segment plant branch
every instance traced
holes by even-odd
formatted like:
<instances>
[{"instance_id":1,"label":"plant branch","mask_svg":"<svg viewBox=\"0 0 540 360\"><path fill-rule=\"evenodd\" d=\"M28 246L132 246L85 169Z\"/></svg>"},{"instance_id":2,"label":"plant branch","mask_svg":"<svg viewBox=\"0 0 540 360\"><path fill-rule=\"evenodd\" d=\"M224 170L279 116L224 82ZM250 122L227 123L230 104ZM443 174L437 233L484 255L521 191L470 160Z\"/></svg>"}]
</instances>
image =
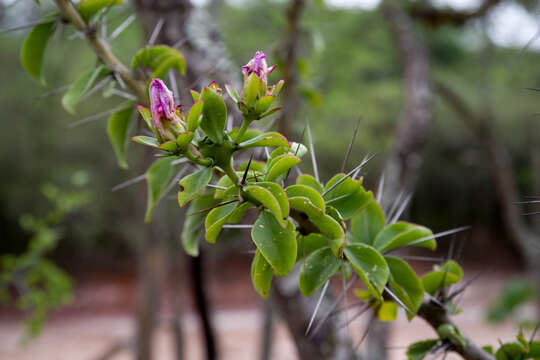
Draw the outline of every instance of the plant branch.
<instances>
[{"instance_id":1,"label":"plant branch","mask_svg":"<svg viewBox=\"0 0 540 360\"><path fill-rule=\"evenodd\" d=\"M63 19L73 25L79 31L84 34L87 41L99 58L113 71L118 74L121 79L137 97L140 102L147 103L147 98L145 92L145 87L143 82L135 77L131 70L124 65L113 53L108 42L99 36L96 30L88 25L81 16L70 0L55 0Z\"/></svg>"},{"instance_id":2,"label":"plant branch","mask_svg":"<svg viewBox=\"0 0 540 360\"><path fill-rule=\"evenodd\" d=\"M446 309L431 301L426 301L421 306L418 312L418 316L424 319L433 329L437 330L442 325L447 324L456 325L448 315ZM465 360L494 360L495 358L477 345L468 337L464 336L466 342L466 346L464 346L458 342L448 339L452 345L451 349L462 356Z\"/></svg>"},{"instance_id":3,"label":"plant branch","mask_svg":"<svg viewBox=\"0 0 540 360\"><path fill-rule=\"evenodd\" d=\"M413 19L414 18L431 26L436 27L447 24L459 26L463 25L466 21L485 16L491 8L501 3L501 0L484 0L477 8L470 10L456 10L450 7L442 8L438 8L428 5L420 5L412 7L409 11L409 13Z\"/></svg>"}]
</instances>

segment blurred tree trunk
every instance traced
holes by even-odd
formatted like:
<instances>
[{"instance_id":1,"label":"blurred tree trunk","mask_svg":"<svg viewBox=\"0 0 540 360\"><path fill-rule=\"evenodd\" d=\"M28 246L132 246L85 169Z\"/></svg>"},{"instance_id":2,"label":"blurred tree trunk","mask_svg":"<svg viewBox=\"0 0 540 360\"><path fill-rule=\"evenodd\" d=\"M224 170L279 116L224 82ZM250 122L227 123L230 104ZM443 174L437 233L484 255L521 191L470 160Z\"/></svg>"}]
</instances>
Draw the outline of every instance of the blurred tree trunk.
<instances>
[{"instance_id":1,"label":"blurred tree trunk","mask_svg":"<svg viewBox=\"0 0 540 360\"><path fill-rule=\"evenodd\" d=\"M382 197L382 207L388 209L402 191L412 192L416 185L418 173L423 161L423 154L427 140L432 120L432 92L430 82L430 64L428 52L422 40L416 32L413 23L410 18L399 6L389 2L384 2L381 8L384 16L389 22L397 51L402 63L404 90L405 95L402 116L396 128L393 147L384 167L384 187ZM391 324L375 320L368 333L366 359L373 360L385 360L388 356L387 351L391 328Z\"/></svg>"},{"instance_id":2,"label":"blurred tree trunk","mask_svg":"<svg viewBox=\"0 0 540 360\"><path fill-rule=\"evenodd\" d=\"M520 211L520 207L515 203L519 201L519 193L509 154L502 142L496 137L494 126L494 116L489 108L477 113L455 92L449 87L441 83L436 83L437 92L471 129L486 152L500 204L502 208L502 218L508 234L519 248L528 268L536 287L540 289L540 242L540 238L526 223Z\"/></svg>"}]
</instances>

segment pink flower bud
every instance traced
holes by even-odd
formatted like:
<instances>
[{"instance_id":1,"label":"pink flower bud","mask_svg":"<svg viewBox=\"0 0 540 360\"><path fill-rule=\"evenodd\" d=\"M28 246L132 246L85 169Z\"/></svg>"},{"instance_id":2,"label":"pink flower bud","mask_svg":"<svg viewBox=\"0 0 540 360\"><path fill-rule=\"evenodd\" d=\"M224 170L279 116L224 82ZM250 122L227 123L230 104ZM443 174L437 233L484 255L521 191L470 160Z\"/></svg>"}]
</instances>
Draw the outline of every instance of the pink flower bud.
<instances>
[{"instance_id":1,"label":"pink flower bud","mask_svg":"<svg viewBox=\"0 0 540 360\"><path fill-rule=\"evenodd\" d=\"M269 68L266 59L266 55L261 51L257 51L252 59L244 66L242 66L242 70L244 77L244 81L250 74L254 73L261 79L265 87L267 86L267 78L270 73L275 69L275 65Z\"/></svg>"},{"instance_id":2,"label":"pink flower bud","mask_svg":"<svg viewBox=\"0 0 540 360\"><path fill-rule=\"evenodd\" d=\"M182 123L183 115L179 107L175 105L173 94L160 79L155 78L151 82L149 89L150 107L152 115L152 120L155 127L161 138L160 141L175 140L179 133L184 132L184 127Z\"/></svg>"}]
</instances>

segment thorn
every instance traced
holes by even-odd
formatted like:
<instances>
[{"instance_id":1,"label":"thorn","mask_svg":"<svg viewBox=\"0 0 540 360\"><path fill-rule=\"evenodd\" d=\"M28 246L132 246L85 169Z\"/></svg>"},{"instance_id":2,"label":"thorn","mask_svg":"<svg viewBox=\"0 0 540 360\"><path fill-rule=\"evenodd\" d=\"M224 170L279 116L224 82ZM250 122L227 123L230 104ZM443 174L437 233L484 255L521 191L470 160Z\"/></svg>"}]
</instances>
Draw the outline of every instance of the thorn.
<instances>
[{"instance_id":1,"label":"thorn","mask_svg":"<svg viewBox=\"0 0 540 360\"><path fill-rule=\"evenodd\" d=\"M82 102L85 100L97 91L102 88L110 81L110 77L108 76L107 76L101 80L92 88L83 95L78 102Z\"/></svg>"},{"instance_id":2,"label":"thorn","mask_svg":"<svg viewBox=\"0 0 540 360\"><path fill-rule=\"evenodd\" d=\"M385 286L385 289L388 293L394 300L395 301L408 312L412 315L414 314L396 295L392 292L388 286Z\"/></svg>"},{"instance_id":3,"label":"thorn","mask_svg":"<svg viewBox=\"0 0 540 360\"><path fill-rule=\"evenodd\" d=\"M328 288L330 282L329 278L325 283L322 289L321 293L317 302L313 313L308 324L308 326L305 332L305 336L307 336L315 319L317 313L322 302L322 300Z\"/></svg>"},{"instance_id":4,"label":"thorn","mask_svg":"<svg viewBox=\"0 0 540 360\"><path fill-rule=\"evenodd\" d=\"M248 162L247 166L245 170L240 184L241 184L241 186L245 184L246 182L247 175L253 158L253 153L252 153Z\"/></svg>"},{"instance_id":5,"label":"thorn","mask_svg":"<svg viewBox=\"0 0 540 360\"><path fill-rule=\"evenodd\" d=\"M189 216L199 214L213 210L215 208L230 204L239 201L238 199L234 199L236 200L232 200L220 203L211 207L195 212L187 215L185 216Z\"/></svg>"},{"instance_id":6,"label":"thorn","mask_svg":"<svg viewBox=\"0 0 540 360\"><path fill-rule=\"evenodd\" d=\"M373 155L369 157L364 159L360 164L348 173L342 178L334 184L327 190L322 194L323 197L334 189L346 179L351 176L354 172L360 169L369 161L374 157L377 155L373 153Z\"/></svg>"},{"instance_id":7,"label":"thorn","mask_svg":"<svg viewBox=\"0 0 540 360\"><path fill-rule=\"evenodd\" d=\"M467 230L471 228L471 226L465 226L461 227L449 230L434 234L435 235L425 237L414 241L410 243L405 245L404 247L412 246L425 241L445 236ZM393 251L397 249L393 249L387 252L388 253Z\"/></svg>"},{"instance_id":8,"label":"thorn","mask_svg":"<svg viewBox=\"0 0 540 360\"><path fill-rule=\"evenodd\" d=\"M540 327L540 321L539 321L532 333L529 343L532 343L536 335L536 334Z\"/></svg>"},{"instance_id":9,"label":"thorn","mask_svg":"<svg viewBox=\"0 0 540 360\"><path fill-rule=\"evenodd\" d=\"M313 170L315 178L319 183L320 181L318 170L316 157L313 144L311 130L309 125L309 121L307 119L306 124L306 128L308 137L308 141L309 149L312 161Z\"/></svg>"},{"instance_id":10,"label":"thorn","mask_svg":"<svg viewBox=\"0 0 540 360\"><path fill-rule=\"evenodd\" d=\"M132 14L127 18L112 32L110 36L110 40L113 40L121 34L136 18L135 14Z\"/></svg>"},{"instance_id":11,"label":"thorn","mask_svg":"<svg viewBox=\"0 0 540 360\"><path fill-rule=\"evenodd\" d=\"M146 174L143 174L131 179L130 179L111 188L111 192L114 192L124 188L141 181L145 179Z\"/></svg>"},{"instance_id":12,"label":"thorn","mask_svg":"<svg viewBox=\"0 0 540 360\"><path fill-rule=\"evenodd\" d=\"M487 269L479 272L470 279L464 283L463 284L460 288L456 290L451 294L449 294L447 299L450 300L456 296L457 295L465 291L468 286L469 286L475 281L479 278L492 270L492 267L491 267Z\"/></svg>"},{"instance_id":13,"label":"thorn","mask_svg":"<svg viewBox=\"0 0 540 360\"><path fill-rule=\"evenodd\" d=\"M253 228L254 225L244 224L226 224L221 227L223 228L240 229L249 229Z\"/></svg>"},{"instance_id":14,"label":"thorn","mask_svg":"<svg viewBox=\"0 0 540 360\"><path fill-rule=\"evenodd\" d=\"M156 24L150 37L147 44L148 47L154 45L155 42L158 36L165 21L163 18L160 18Z\"/></svg>"},{"instance_id":15,"label":"thorn","mask_svg":"<svg viewBox=\"0 0 540 360\"><path fill-rule=\"evenodd\" d=\"M348 323L349 325L348 316L348 310L347 312L348 305L347 292L345 274L345 269L342 265L341 267L342 279L342 283L344 295L344 300L345 314L346 328L348 337L350 334L349 328Z\"/></svg>"},{"instance_id":16,"label":"thorn","mask_svg":"<svg viewBox=\"0 0 540 360\"><path fill-rule=\"evenodd\" d=\"M401 199L405 193L405 191L403 190L401 190L396 197L391 205L391 206L387 213L385 211L387 218L393 218L392 214L393 215L399 205L399 204L401 201Z\"/></svg>"},{"instance_id":17,"label":"thorn","mask_svg":"<svg viewBox=\"0 0 540 360\"><path fill-rule=\"evenodd\" d=\"M96 114L80 120L67 125L71 128L77 127L77 126L88 123L113 114L118 111L124 110L128 108L127 106L123 105L124 106L119 106L110 110Z\"/></svg>"},{"instance_id":18,"label":"thorn","mask_svg":"<svg viewBox=\"0 0 540 360\"><path fill-rule=\"evenodd\" d=\"M371 316L367 326L359 342L354 346L355 352L360 347L363 342L367 337L368 334L372 327L375 323L376 318L374 312Z\"/></svg>"},{"instance_id":19,"label":"thorn","mask_svg":"<svg viewBox=\"0 0 540 360\"><path fill-rule=\"evenodd\" d=\"M176 79L172 70L169 70L168 73L169 80L171 87L173 91L173 96L175 100L176 104L180 102L178 96L179 98L179 92L177 84Z\"/></svg>"},{"instance_id":20,"label":"thorn","mask_svg":"<svg viewBox=\"0 0 540 360\"><path fill-rule=\"evenodd\" d=\"M444 260L444 258L442 257L436 257L422 256L418 256L406 255L401 257L403 258L401 259L408 260L422 261L433 262L439 262Z\"/></svg>"},{"instance_id":21,"label":"thorn","mask_svg":"<svg viewBox=\"0 0 540 360\"><path fill-rule=\"evenodd\" d=\"M383 191L384 187L385 178L384 173L382 173L380 179L377 191L376 201L380 204L382 200Z\"/></svg>"},{"instance_id":22,"label":"thorn","mask_svg":"<svg viewBox=\"0 0 540 360\"><path fill-rule=\"evenodd\" d=\"M222 190L227 190L227 188L225 187L220 186L211 184L207 184L206 186L208 187L217 189Z\"/></svg>"},{"instance_id":23,"label":"thorn","mask_svg":"<svg viewBox=\"0 0 540 360\"><path fill-rule=\"evenodd\" d=\"M400 217L407 206L412 197L412 194L410 193L408 194L407 194L403 202L400 207L392 218L390 222L390 224L395 223L399 218Z\"/></svg>"},{"instance_id":24,"label":"thorn","mask_svg":"<svg viewBox=\"0 0 540 360\"><path fill-rule=\"evenodd\" d=\"M109 90L111 94L113 94L124 98L128 100L137 100L137 97L127 92L119 90L113 88Z\"/></svg>"},{"instance_id":25,"label":"thorn","mask_svg":"<svg viewBox=\"0 0 540 360\"><path fill-rule=\"evenodd\" d=\"M54 95L64 92L68 90L72 87L72 84L68 84L68 85L63 86L51 91L45 93L39 96L40 100L42 98L45 98Z\"/></svg>"},{"instance_id":26,"label":"thorn","mask_svg":"<svg viewBox=\"0 0 540 360\"><path fill-rule=\"evenodd\" d=\"M32 27L36 25L47 23L60 19L59 15L58 17L51 18L47 19L42 19L26 24L5 29L0 30L0 34L8 33L9 32L16 31Z\"/></svg>"},{"instance_id":27,"label":"thorn","mask_svg":"<svg viewBox=\"0 0 540 360\"><path fill-rule=\"evenodd\" d=\"M354 129L353 134L344 158L340 172L344 172L345 170L346 165L350 156L355 140L356 137L359 129L361 118L359 117Z\"/></svg>"},{"instance_id":28,"label":"thorn","mask_svg":"<svg viewBox=\"0 0 540 360\"><path fill-rule=\"evenodd\" d=\"M184 166L177 174L173 179L168 185L165 189L163 194L164 198L173 188L180 180L185 173L188 169L189 168L188 166Z\"/></svg>"}]
</instances>

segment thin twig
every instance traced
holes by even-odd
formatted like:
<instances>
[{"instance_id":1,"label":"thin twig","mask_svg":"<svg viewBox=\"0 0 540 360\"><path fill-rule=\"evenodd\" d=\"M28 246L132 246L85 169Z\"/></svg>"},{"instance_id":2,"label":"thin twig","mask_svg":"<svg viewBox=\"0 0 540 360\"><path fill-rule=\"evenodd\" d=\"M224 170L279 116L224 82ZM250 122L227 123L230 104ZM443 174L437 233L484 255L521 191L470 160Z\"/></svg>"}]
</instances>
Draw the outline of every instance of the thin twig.
<instances>
[{"instance_id":1,"label":"thin twig","mask_svg":"<svg viewBox=\"0 0 540 360\"><path fill-rule=\"evenodd\" d=\"M355 140L359 129L361 118L359 118L355 126L352 137L345 155L340 172L344 172L345 170L346 165L350 156Z\"/></svg>"},{"instance_id":2,"label":"thin twig","mask_svg":"<svg viewBox=\"0 0 540 360\"><path fill-rule=\"evenodd\" d=\"M309 149L311 155L313 170L315 178L318 182L320 181L317 163L316 157L313 144L312 135L309 123L307 120L306 124L306 128L308 137L308 141Z\"/></svg>"}]
</instances>

